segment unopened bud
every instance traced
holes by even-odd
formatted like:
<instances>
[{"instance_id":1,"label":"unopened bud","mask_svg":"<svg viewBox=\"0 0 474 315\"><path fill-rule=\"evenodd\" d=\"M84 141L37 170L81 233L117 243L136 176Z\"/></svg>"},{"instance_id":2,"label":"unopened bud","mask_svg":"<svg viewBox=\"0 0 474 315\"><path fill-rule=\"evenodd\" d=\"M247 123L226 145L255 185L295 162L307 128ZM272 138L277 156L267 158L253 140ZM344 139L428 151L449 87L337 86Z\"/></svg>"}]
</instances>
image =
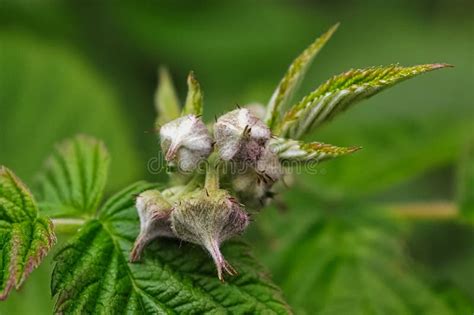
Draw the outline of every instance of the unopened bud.
<instances>
[{"instance_id":1,"label":"unopened bud","mask_svg":"<svg viewBox=\"0 0 474 315\"><path fill-rule=\"evenodd\" d=\"M267 143L271 136L271 132L264 122L256 117L246 108L242 108L230 112L220 117L215 124L214 129L214 136L219 153L220 158L226 161L232 160L238 162L242 162L255 164L260 158Z\"/></svg>"},{"instance_id":2,"label":"unopened bud","mask_svg":"<svg viewBox=\"0 0 474 315\"><path fill-rule=\"evenodd\" d=\"M200 118L194 115L187 115L174 120L167 123L160 128L161 148L165 155L165 160L172 165L176 165L179 171L186 172L191 172L198 166L199 162L207 158L212 150L212 140L210 135L206 126Z\"/></svg>"},{"instance_id":3,"label":"unopened bud","mask_svg":"<svg viewBox=\"0 0 474 315\"><path fill-rule=\"evenodd\" d=\"M283 169L276 153L274 153L271 147L266 147L263 152L261 157L257 163L256 170L257 172L265 177L266 181L272 184L278 180L283 176Z\"/></svg>"},{"instance_id":4,"label":"unopened bud","mask_svg":"<svg viewBox=\"0 0 474 315\"><path fill-rule=\"evenodd\" d=\"M232 188L237 194L240 200L245 204L254 209L258 209L264 206L273 195L270 191L274 183L278 181L283 175L283 169L276 154L272 150L269 146L264 150L260 159L258 160L255 168L249 168L244 172L235 176L232 181Z\"/></svg>"},{"instance_id":5,"label":"unopened bud","mask_svg":"<svg viewBox=\"0 0 474 315\"><path fill-rule=\"evenodd\" d=\"M264 120L264 119L266 112L266 108L263 104L256 102L252 102L254 103L250 103L244 106L246 108L250 111L251 114L259 119Z\"/></svg>"},{"instance_id":6,"label":"unopened bud","mask_svg":"<svg viewBox=\"0 0 474 315\"><path fill-rule=\"evenodd\" d=\"M201 245L211 254L216 266L219 279L223 281L223 270L232 275L237 274L233 268L224 258L220 251L220 246L222 242L242 232L248 224L248 215L241 207L239 203L224 190L217 189L212 191L199 190L183 197L175 206L171 214L172 229L177 237L189 242Z\"/></svg>"},{"instance_id":7,"label":"unopened bud","mask_svg":"<svg viewBox=\"0 0 474 315\"><path fill-rule=\"evenodd\" d=\"M136 202L136 206L140 221L140 232L136 240L130 256L130 261L134 262L140 259L140 256L147 244L154 239L158 237L174 237L170 224L170 214L172 207L168 202L161 194L158 190L147 190L138 195Z\"/></svg>"}]
</instances>

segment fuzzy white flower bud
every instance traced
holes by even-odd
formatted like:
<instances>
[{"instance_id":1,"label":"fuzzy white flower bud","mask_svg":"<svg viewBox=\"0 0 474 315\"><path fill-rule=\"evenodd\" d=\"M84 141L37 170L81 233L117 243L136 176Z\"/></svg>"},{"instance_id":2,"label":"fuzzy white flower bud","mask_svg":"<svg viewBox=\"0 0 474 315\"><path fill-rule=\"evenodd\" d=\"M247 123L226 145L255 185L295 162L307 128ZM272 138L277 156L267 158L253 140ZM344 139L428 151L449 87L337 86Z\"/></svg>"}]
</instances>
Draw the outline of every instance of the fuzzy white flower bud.
<instances>
[{"instance_id":1,"label":"fuzzy white flower bud","mask_svg":"<svg viewBox=\"0 0 474 315\"><path fill-rule=\"evenodd\" d=\"M198 166L199 162L207 158L212 150L212 140L207 128L201 119L194 115L187 115L174 120L167 123L160 128L161 148L165 155L165 160L172 165L176 165L179 171L186 172L191 172Z\"/></svg>"},{"instance_id":2,"label":"fuzzy white flower bud","mask_svg":"<svg viewBox=\"0 0 474 315\"><path fill-rule=\"evenodd\" d=\"M243 162L251 164L255 164L260 158L267 143L271 136L271 132L264 122L257 118L247 108L242 108L230 112L220 117L215 124L214 129L214 136L219 155L222 160L229 161Z\"/></svg>"},{"instance_id":3,"label":"fuzzy white flower bud","mask_svg":"<svg viewBox=\"0 0 474 315\"><path fill-rule=\"evenodd\" d=\"M237 273L224 258L220 251L220 244L226 240L242 232L247 226L249 221L247 213L243 210L238 202L233 198L224 190L218 189L213 191L199 190L182 197L180 201L176 204L171 214L172 229L177 237L189 242L201 245L208 250L212 257L216 266L219 279L223 280L222 272L223 270L232 275Z\"/></svg>"},{"instance_id":4,"label":"fuzzy white flower bud","mask_svg":"<svg viewBox=\"0 0 474 315\"><path fill-rule=\"evenodd\" d=\"M253 103L246 104L244 107L248 109L252 115L263 121L266 113L266 107L262 104L257 102L253 102Z\"/></svg>"},{"instance_id":5,"label":"fuzzy white flower bud","mask_svg":"<svg viewBox=\"0 0 474 315\"><path fill-rule=\"evenodd\" d=\"M129 259L133 262L138 260L145 247L149 242L158 237L175 237L171 229L169 217L172 209L171 205L161 194L158 190L149 190L141 193L136 199L136 206L140 221L140 232L136 240Z\"/></svg>"}]
</instances>

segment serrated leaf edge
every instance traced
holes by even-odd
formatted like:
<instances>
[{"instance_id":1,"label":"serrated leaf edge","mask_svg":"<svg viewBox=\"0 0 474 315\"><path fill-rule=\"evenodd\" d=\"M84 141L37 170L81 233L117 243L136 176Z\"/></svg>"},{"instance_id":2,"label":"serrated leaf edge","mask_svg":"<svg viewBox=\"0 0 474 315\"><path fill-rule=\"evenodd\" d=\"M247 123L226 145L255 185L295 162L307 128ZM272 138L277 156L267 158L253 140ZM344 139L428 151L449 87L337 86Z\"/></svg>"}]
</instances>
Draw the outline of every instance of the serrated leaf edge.
<instances>
[{"instance_id":1,"label":"serrated leaf edge","mask_svg":"<svg viewBox=\"0 0 474 315\"><path fill-rule=\"evenodd\" d=\"M280 115L281 115L280 111L290 99L300 83L313 60L319 52L330 39L339 26L338 22L314 41L297 57L293 61L290 65L285 74L279 83L270 100L267 106L267 111L265 121L271 130L273 130L279 122Z\"/></svg>"},{"instance_id":2,"label":"serrated leaf edge","mask_svg":"<svg viewBox=\"0 0 474 315\"><path fill-rule=\"evenodd\" d=\"M5 300L8 296L13 288L19 290L20 288L34 269L38 267L41 262L48 252L57 241L56 237L53 231L53 225L50 219L39 217L38 212L38 208L33 196L28 188L13 172L3 165L0 165L0 176L8 175L15 183L24 192L30 195L36 209L36 216L31 223L34 227L38 220L43 219L47 224L47 230L52 231L48 235L47 246L41 248L32 255L28 257L22 272L20 278L17 277L16 269L18 254L18 238L14 235L10 235L13 239L12 253L10 255L13 259L10 263L9 277L5 288L0 293L0 300Z\"/></svg>"}]
</instances>

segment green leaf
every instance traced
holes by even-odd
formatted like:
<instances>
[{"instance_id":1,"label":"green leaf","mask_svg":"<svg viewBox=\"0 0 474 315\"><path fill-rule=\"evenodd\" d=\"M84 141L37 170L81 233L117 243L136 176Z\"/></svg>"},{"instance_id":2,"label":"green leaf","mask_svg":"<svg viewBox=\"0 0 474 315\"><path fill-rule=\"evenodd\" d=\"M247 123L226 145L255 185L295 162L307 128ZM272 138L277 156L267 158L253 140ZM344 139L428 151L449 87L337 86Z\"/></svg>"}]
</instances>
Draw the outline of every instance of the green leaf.
<instances>
[{"instance_id":1,"label":"green leaf","mask_svg":"<svg viewBox=\"0 0 474 315\"><path fill-rule=\"evenodd\" d=\"M317 142L305 143L295 140L289 139L277 138L271 140L270 145L274 151L279 156L280 161L290 163L290 167L292 162L319 162L352 153L362 148L358 147L339 147L328 144Z\"/></svg>"},{"instance_id":2,"label":"green leaf","mask_svg":"<svg viewBox=\"0 0 474 315\"><path fill-rule=\"evenodd\" d=\"M385 67L375 67L364 69L351 70L342 74L334 76L304 98L290 109L285 115L277 132L280 136L298 139L331 119L339 113L345 110L350 106L404 80L408 79L425 72L450 66L446 64L428 64L409 67L402 67L397 65Z\"/></svg>"},{"instance_id":3,"label":"green leaf","mask_svg":"<svg viewBox=\"0 0 474 315\"><path fill-rule=\"evenodd\" d=\"M192 114L197 116L201 116L203 111L203 95L199 83L195 77L193 72L191 71L189 75L187 80L188 88L188 92L184 108L183 109L183 115Z\"/></svg>"},{"instance_id":4,"label":"green leaf","mask_svg":"<svg viewBox=\"0 0 474 315\"><path fill-rule=\"evenodd\" d=\"M337 29L339 24L333 26L325 33L318 38L295 59L290 66L274 92L267 106L267 113L265 119L265 121L272 131L279 122L281 111L287 105L296 89L298 88L299 84L304 77L307 70L311 64L314 58L319 52Z\"/></svg>"},{"instance_id":5,"label":"green leaf","mask_svg":"<svg viewBox=\"0 0 474 315\"><path fill-rule=\"evenodd\" d=\"M54 303L50 297L50 282L52 270L52 259L53 253L47 255L39 267L29 276L27 281L22 285L21 290L11 292L5 301L0 302L0 314L24 314L47 315L51 315L52 313Z\"/></svg>"},{"instance_id":6,"label":"green leaf","mask_svg":"<svg viewBox=\"0 0 474 315\"><path fill-rule=\"evenodd\" d=\"M55 143L78 133L87 133L103 139L113 156L121 157L116 159L111 167L110 188L122 187L140 176L141 164L137 150L131 150L137 145L132 139L131 125L122 112L122 106L113 88L77 52L66 48L59 43L51 45L45 41L25 34L13 32L0 32L0 144L0 163L8 166L30 186L43 161L50 153Z\"/></svg>"},{"instance_id":7,"label":"green leaf","mask_svg":"<svg viewBox=\"0 0 474 315\"><path fill-rule=\"evenodd\" d=\"M56 298L55 313L126 313L141 314L174 313L251 313L284 314L290 313L288 306L282 299L280 290L268 279L265 271L255 261L249 252L249 247L240 241L229 242L224 248L224 253L239 272L238 276L227 279L227 283L220 283L215 274L215 268L211 259L202 249L197 246L166 239L159 239L146 251L142 261L135 264L128 263L128 259L134 240L138 233L138 220L134 204L134 195L156 186L144 183L137 183L127 188L110 198L100 211L98 219L89 221L74 238L69 241L56 255L52 283L52 293Z\"/></svg>"},{"instance_id":8,"label":"green leaf","mask_svg":"<svg viewBox=\"0 0 474 315\"><path fill-rule=\"evenodd\" d=\"M422 271L433 279L440 289L447 290L457 288L463 292L471 301L470 306L471 312L474 308L474 283L471 277L465 277L471 274L474 264L474 229L471 224L466 224L457 220L420 220L415 222L411 222L410 232L406 240L405 245L415 262L423 267ZM458 312L458 314L469 314L469 312Z\"/></svg>"},{"instance_id":9,"label":"green leaf","mask_svg":"<svg viewBox=\"0 0 474 315\"><path fill-rule=\"evenodd\" d=\"M107 179L110 157L103 143L94 138L83 135L79 135L58 145L55 151L49 158L46 163L45 168L39 179L39 199L41 203L41 211L51 217L89 217L95 214L100 201L102 197Z\"/></svg>"},{"instance_id":10,"label":"green leaf","mask_svg":"<svg viewBox=\"0 0 474 315\"><path fill-rule=\"evenodd\" d=\"M163 67L161 67L158 72L159 80L157 88L155 94L155 107L158 115L157 117L156 124L160 126L166 123L179 117L180 115L180 109L179 100L176 93L171 77L167 69Z\"/></svg>"},{"instance_id":11,"label":"green leaf","mask_svg":"<svg viewBox=\"0 0 474 315\"><path fill-rule=\"evenodd\" d=\"M281 255L283 257L276 265L274 272L276 279L287 293L289 301L298 314L457 314L456 309L434 290L429 283L419 277L403 251L403 245L400 239L400 229L387 218L379 214L381 209L362 210L358 209L332 209L331 213L321 215L306 229L293 238ZM315 211L313 206L309 209L308 200L305 201L307 210ZM287 225L297 223L286 221Z\"/></svg>"},{"instance_id":12,"label":"green leaf","mask_svg":"<svg viewBox=\"0 0 474 315\"><path fill-rule=\"evenodd\" d=\"M42 261L45 256L56 240L50 220L44 217L38 216L38 208L32 195L23 183L9 170L5 166L0 166L0 246L1 250L0 267L0 300L6 299L10 291L14 288L18 290L28 276Z\"/></svg>"},{"instance_id":13,"label":"green leaf","mask_svg":"<svg viewBox=\"0 0 474 315\"><path fill-rule=\"evenodd\" d=\"M464 218L473 223L474 223L474 142L471 142L466 148L459 165L458 174L459 179L458 192L458 201L461 214Z\"/></svg>"}]
</instances>

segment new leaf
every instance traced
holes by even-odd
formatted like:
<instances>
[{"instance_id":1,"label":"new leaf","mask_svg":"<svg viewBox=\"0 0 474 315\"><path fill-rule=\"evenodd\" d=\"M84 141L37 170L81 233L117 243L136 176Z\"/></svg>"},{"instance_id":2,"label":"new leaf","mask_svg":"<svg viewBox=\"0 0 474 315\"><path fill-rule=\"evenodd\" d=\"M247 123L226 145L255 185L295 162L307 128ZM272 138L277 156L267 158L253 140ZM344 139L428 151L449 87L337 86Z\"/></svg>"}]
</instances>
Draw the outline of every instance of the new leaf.
<instances>
[{"instance_id":1,"label":"new leaf","mask_svg":"<svg viewBox=\"0 0 474 315\"><path fill-rule=\"evenodd\" d=\"M304 98L290 109L284 116L277 131L278 136L299 139L308 133L331 119L339 113L345 110L350 106L404 80L411 78L425 72L450 66L445 64L428 64L409 67L393 66L351 70L342 74L334 76Z\"/></svg>"},{"instance_id":2,"label":"new leaf","mask_svg":"<svg viewBox=\"0 0 474 315\"><path fill-rule=\"evenodd\" d=\"M203 109L203 94L200 87L199 83L195 77L193 72L189 73L187 81L188 87L188 92L184 108L183 109L183 115L192 114L198 116L202 115Z\"/></svg>"},{"instance_id":3,"label":"new leaf","mask_svg":"<svg viewBox=\"0 0 474 315\"><path fill-rule=\"evenodd\" d=\"M180 107L178 98L170 75L167 69L163 67L159 69L159 82L155 94L154 100L155 106L158 116L155 125L159 126L179 117L180 113Z\"/></svg>"},{"instance_id":4,"label":"new leaf","mask_svg":"<svg viewBox=\"0 0 474 315\"><path fill-rule=\"evenodd\" d=\"M318 142L304 143L300 141L289 139L278 138L271 140L270 144L273 150L278 156L285 166L285 162L289 163L296 162L319 162L352 153L360 149L360 147L339 147L328 144Z\"/></svg>"},{"instance_id":5,"label":"new leaf","mask_svg":"<svg viewBox=\"0 0 474 315\"><path fill-rule=\"evenodd\" d=\"M281 113L280 112L287 104L303 78L313 59L323 47L337 29L340 24L336 24L325 33L317 39L293 61L274 92L268 104L265 121L272 131L279 121Z\"/></svg>"},{"instance_id":6,"label":"new leaf","mask_svg":"<svg viewBox=\"0 0 474 315\"><path fill-rule=\"evenodd\" d=\"M50 220L44 217L38 215L38 207L32 195L23 183L9 170L5 166L0 166L0 247L1 251L0 264L0 300L4 300L13 288L19 289L30 273L40 264L42 260L56 240Z\"/></svg>"}]
</instances>

